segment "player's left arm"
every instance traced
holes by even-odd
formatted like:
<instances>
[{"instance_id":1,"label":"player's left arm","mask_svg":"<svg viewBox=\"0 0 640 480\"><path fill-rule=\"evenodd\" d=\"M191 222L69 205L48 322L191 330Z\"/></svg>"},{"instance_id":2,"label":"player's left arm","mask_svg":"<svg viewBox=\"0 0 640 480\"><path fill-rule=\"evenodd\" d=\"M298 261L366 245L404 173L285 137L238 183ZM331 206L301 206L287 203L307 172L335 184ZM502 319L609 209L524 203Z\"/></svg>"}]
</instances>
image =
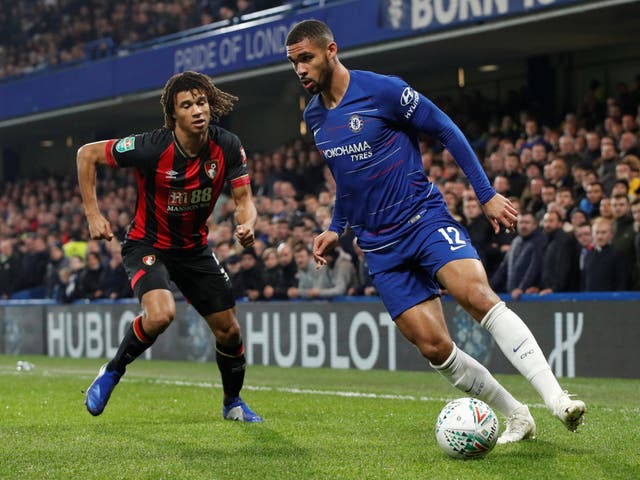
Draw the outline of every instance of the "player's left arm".
<instances>
[{"instance_id":1,"label":"player's left arm","mask_svg":"<svg viewBox=\"0 0 640 480\"><path fill-rule=\"evenodd\" d=\"M243 247L249 247L253 245L255 238L255 226L257 218L257 211L253 200L250 183L245 184L232 187L231 191L232 197L236 206L235 211L235 216L236 224L235 235Z\"/></svg>"},{"instance_id":2,"label":"player's left arm","mask_svg":"<svg viewBox=\"0 0 640 480\"><path fill-rule=\"evenodd\" d=\"M257 211L253 200L250 177L248 173L247 158L239 138L235 135L228 132L219 138L224 144L225 158L228 162L226 177L230 183L232 197L236 206L235 211L235 216L236 224L235 235L243 247L249 247L253 245L255 238L255 226L257 219Z\"/></svg>"},{"instance_id":3,"label":"player's left arm","mask_svg":"<svg viewBox=\"0 0 640 480\"><path fill-rule=\"evenodd\" d=\"M508 228L513 228L517 220L517 211L510 201L503 196L495 192L471 146L458 126L441 110L426 97L414 91L414 95L418 95L417 105L409 119L411 126L415 129L437 138L447 148L463 171L472 186L485 213L491 222L496 233L499 231L499 223Z\"/></svg>"},{"instance_id":4,"label":"player's left arm","mask_svg":"<svg viewBox=\"0 0 640 480\"><path fill-rule=\"evenodd\" d=\"M438 139L449 151L463 171L474 189L481 204L487 203L496 193L469 143L460 129L449 117L432 102L422 95L418 93L420 100L411 119L412 127Z\"/></svg>"}]
</instances>

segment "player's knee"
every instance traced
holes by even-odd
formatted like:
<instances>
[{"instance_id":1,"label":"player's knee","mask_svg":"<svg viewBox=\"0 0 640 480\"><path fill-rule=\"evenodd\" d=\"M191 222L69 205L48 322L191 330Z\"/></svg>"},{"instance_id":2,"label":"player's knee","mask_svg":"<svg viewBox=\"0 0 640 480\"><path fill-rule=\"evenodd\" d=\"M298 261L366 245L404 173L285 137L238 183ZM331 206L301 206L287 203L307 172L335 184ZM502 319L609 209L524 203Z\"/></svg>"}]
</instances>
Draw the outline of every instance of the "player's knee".
<instances>
[{"instance_id":1,"label":"player's knee","mask_svg":"<svg viewBox=\"0 0 640 480\"><path fill-rule=\"evenodd\" d=\"M156 308L151 312L147 312L144 324L148 329L152 331L155 336L165 331L173 320L175 316L175 309L168 307L164 308Z\"/></svg>"},{"instance_id":2,"label":"player's knee","mask_svg":"<svg viewBox=\"0 0 640 480\"><path fill-rule=\"evenodd\" d=\"M240 326L235 315L235 309L230 309L212 314L205 317L205 319L209 326L217 341L223 345L228 346L238 346L241 340L241 331Z\"/></svg>"},{"instance_id":3,"label":"player's knee","mask_svg":"<svg viewBox=\"0 0 640 480\"><path fill-rule=\"evenodd\" d=\"M238 345L241 340L241 334L240 327L237 321L226 323L215 330L215 334L217 341L224 345Z\"/></svg>"},{"instance_id":4,"label":"player's knee","mask_svg":"<svg viewBox=\"0 0 640 480\"><path fill-rule=\"evenodd\" d=\"M486 282L476 282L469 285L461 296L456 299L460 305L472 315L477 320L481 320L484 316L499 300L499 298Z\"/></svg>"},{"instance_id":5,"label":"player's knee","mask_svg":"<svg viewBox=\"0 0 640 480\"><path fill-rule=\"evenodd\" d=\"M439 365L445 362L451 353L453 346L451 338L447 336L440 336L436 338L426 338L417 340L416 345L422 355L434 365Z\"/></svg>"}]
</instances>

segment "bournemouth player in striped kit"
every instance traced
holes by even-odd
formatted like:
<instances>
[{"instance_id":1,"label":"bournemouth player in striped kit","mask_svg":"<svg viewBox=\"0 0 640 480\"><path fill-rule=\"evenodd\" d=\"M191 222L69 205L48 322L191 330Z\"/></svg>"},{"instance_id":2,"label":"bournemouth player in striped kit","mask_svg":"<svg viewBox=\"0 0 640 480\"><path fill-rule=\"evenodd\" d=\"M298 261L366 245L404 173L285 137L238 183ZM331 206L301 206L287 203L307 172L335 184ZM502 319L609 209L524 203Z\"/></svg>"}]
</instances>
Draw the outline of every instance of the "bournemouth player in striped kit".
<instances>
[{"instance_id":1,"label":"bournemouth player in striped kit","mask_svg":"<svg viewBox=\"0 0 640 480\"><path fill-rule=\"evenodd\" d=\"M111 226L99 209L96 190L97 165L135 169L138 189L136 212L122 247L124 262L132 287L141 304L142 312L132 323L125 335L114 358L103 366L86 393L86 407L93 416L101 414L128 364L142 354L169 325L175 317L176 307L170 284L172 280L208 324L216 339L216 356L224 390L223 415L226 419L261 423L261 417L251 410L240 397L246 365L244 349L229 278L207 244L207 222L226 180L230 183L232 197L235 203L236 237L244 248L253 245L256 211L252 197L244 150L238 137L216 124L219 117L230 113L237 98L216 88L208 77L196 72L186 72L172 76L165 85L161 100L165 118L164 127L154 131L84 145L77 152L78 178L91 237L110 241L114 238Z\"/></svg>"}]
</instances>

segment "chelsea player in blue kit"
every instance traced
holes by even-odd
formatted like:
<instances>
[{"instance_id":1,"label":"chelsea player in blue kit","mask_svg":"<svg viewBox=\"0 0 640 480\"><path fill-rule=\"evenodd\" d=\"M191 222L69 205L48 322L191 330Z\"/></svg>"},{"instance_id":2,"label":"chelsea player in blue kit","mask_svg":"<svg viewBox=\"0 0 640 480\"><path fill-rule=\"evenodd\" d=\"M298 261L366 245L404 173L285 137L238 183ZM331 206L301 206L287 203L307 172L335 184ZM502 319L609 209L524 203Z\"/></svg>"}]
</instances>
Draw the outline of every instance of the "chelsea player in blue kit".
<instances>
[{"instance_id":1,"label":"chelsea player in blue kit","mask_svg":"<svg viewBox=\"0 0 640 480\"><path fill-rule=\"evenodd\" d=\"M287 57L306 91L313 96L304 113L305 121L336 181L336 196L331 227L314 239L313 254L318 265L326 264L324 253L333 248L347 227L353 229L366 256L373 282L397 326L404 336L414 344L435 369L457 388L486 402L507 418L506 428L497 442L506 443L534 437L537 429L528 407L517 400L477 361L455 346L448 332L440 299L439 283L491 334L505 355L542 397L548 409L572 432L582 423L586 408L584 402L572 398L561 388L536 340L526 325L489 287L485 271L465 229L452 218L438 189L424 174L417 135L422 132L438 139L451 153L466 175L496 232L501 224L508 228L514 228L518 212L506 198L496 193L460 129L430 101L399 78L364 71L348 70L337 58L338 49L328 25L316 20L305 20L293 26L286 40Z\"/></svg>"}]
</instances>

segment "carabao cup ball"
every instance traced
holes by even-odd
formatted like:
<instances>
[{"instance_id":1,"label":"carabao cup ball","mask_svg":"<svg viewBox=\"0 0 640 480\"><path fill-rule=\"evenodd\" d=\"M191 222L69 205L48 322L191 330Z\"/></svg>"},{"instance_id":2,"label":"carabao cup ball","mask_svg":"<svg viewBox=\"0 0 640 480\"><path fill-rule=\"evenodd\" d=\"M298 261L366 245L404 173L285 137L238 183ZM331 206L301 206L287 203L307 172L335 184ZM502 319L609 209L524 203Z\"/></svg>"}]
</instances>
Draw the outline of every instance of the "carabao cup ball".
<instances>
[{"instance_id":1,"label":"carabao cup ball","mask_svg":"<svg viewBox=\"0 0 640 480\"><path fill-rule=\"evenodd\" d=\"M485 457L494 447L498 438L499 428L499 422L495 413L486 403L474 398L459 398L448 403L439 414L435 428L435 434L439 446L448 456L458 459L468 459Z\"/></svg>"}]
</instances>

